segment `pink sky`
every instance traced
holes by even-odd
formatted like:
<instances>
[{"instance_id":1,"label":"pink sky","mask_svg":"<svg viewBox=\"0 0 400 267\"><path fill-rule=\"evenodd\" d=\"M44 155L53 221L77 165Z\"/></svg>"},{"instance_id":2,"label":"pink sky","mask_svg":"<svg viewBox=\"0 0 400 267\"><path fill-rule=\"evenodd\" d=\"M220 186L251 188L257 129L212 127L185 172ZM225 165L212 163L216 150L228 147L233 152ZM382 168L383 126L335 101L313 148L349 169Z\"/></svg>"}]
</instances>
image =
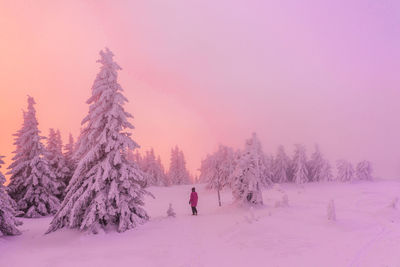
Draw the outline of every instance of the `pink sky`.
<instances>
[{"instance_id":1,"label":"pink sky","mask_svg":"<svg viewBox=\"0 0 400 267\"><path fill-rule=\"evenodd\" d=\"M148 1L17 1L0 1L0 122L0 152L10 160L14 133L22 126L22 109L26 109L26 94L32 95L36 101L41 133L47 136L49 127L60 128L65 141L70 131L76 138L80 127L80 122L89 109L85 102L89 96L91 85L98 70L98 51L107 45L112 50L123 69L120 73L120 82L130 103L125 108L134 115L134 138L145 150L152 146L168 166L170 148L177 144L184 150L190 170L197 170L204 155L215 150L219 142L239 148L254 130L258 133L266 152L275 153L277 146L282 143L291 154L294 143L304 143L310 150L316 142L334 164L335 160L343 158L356 162L367 158L374 163L377 176L391 178L400 177L400 34L400 2L396 0L298 1L227 1L190 1L184 0Z\"/></svg>"}]
</instances>

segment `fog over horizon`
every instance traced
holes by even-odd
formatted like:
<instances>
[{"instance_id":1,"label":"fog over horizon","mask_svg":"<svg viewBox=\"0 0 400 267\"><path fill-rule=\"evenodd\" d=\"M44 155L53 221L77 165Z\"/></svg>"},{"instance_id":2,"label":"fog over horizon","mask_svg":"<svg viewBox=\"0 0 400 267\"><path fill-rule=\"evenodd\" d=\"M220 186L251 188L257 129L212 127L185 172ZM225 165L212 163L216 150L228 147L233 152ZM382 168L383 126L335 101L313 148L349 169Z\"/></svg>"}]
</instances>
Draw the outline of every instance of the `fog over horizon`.
<instances>
[{"instance_id":1,"label":"fog over horizon","mask_svg":"<svg viewBox=\"0 0 400 267\"><path fill-rule=\"evenodd\" d=\"M49 128L60 129L65 143L70 132L77 138L81 121L88 112L87 100L96 74L99 69L98 52L105 47L110 48L122 69L119 73L119 81L129 102L124 108L133 114L133 139L141 145L143 151L153 147L156 153L161 155L164 165L168 168L171 148L177 145L184 151L189 170L195 173L206 154L215 151L220 143L241 149L246 139L256 132L266 154L275 154L279 145L284 145L288 155L292 155L294 144L304 144L310 157L316 143L334 168L337 159L347 159L355 165L360 160L371 160L376 177L391 179L400 177L400 2L393 0L384 1L360 0L323 2L314 0L296 1L192 1L174 0L163 2L151 1L104 1L66 2L40 1L0 1L0 27L2 59L0 63L0 155L6 156L6 165L2 167L3 173L10 162L14 148L12 135L22 126L22 109L26 110L26 94L35 97L40 133L47 137Z\"/></svg>"}]
</instances>

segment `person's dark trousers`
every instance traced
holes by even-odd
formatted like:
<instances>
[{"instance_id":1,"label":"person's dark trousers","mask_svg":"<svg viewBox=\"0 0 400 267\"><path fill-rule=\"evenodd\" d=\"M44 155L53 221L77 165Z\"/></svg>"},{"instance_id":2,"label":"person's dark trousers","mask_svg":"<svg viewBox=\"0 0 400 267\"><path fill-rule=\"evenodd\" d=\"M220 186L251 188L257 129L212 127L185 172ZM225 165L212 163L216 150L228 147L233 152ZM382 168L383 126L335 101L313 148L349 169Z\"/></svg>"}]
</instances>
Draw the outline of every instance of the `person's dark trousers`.
<instances>
[{"instance_id":1,"label":"person's dark trousers","mask_svg":"<svg viewBox=\"0 0 400 267\"><path fill-rule=\"evenodd\" d=\"M193 214L191 215L197 215L197 211L196 207L192 207L194 206L190 207L192 208L192 212Z\"/></svg>"}]
</instances>

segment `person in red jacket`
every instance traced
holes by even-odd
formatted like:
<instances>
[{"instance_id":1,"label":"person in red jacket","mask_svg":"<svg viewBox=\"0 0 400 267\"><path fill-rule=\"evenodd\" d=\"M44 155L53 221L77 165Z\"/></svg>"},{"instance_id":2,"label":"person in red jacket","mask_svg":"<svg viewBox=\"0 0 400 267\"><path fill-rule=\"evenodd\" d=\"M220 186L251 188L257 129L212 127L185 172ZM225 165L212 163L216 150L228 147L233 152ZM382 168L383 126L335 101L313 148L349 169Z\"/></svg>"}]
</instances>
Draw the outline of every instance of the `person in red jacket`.
<instances>
[{"instance_id":1,"label":"person in red jacket","mask_svg":"<svg viewBox=\"0 0 400 267\"><path fill-rule=\"evenodd\" d=\"M195 189L193 186L192 191L190 197L189 204L191 205L192 211L193 215L197 215L197 210L198 196L196 191L195 193Z\"/></svg>"}]
</instances>

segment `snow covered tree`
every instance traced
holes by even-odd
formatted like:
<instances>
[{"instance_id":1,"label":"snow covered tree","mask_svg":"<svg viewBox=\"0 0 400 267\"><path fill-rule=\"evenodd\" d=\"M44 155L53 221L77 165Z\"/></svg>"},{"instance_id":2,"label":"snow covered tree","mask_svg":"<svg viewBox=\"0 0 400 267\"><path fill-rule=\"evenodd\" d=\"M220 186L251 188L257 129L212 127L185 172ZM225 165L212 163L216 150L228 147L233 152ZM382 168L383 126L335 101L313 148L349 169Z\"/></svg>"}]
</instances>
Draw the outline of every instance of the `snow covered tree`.
<instances>
[{"instance_id":1,"label":"snow covered tree","mask_svg":"<svg viewBox=\"0 0 400 267\"><path fill-rule=\"evenodd\" d=\"M59 193L57 196L61 201L65 195L65 189L69 179L70 171L66 164L66 161L62 152L62 144L61 135L59 130L55 131L52 127L49 131L49 135L47 139L46 155L50 168L51 172L55 175L58 187L57 190Z\"/></svg>"},{"instance_id":2,"label":"snow covered tree","mask_svg":"<svg viewBox=\"0 0 400 267\"><path fill-rule=\"evenodd\" d=\"M64 181L66 186L68 186L76 167L76 163L73 157L74 153L74 145L75 147L74 140L72 134L69 134L69 139L68 143L64 146L64 154L65 164L68 169L68 172L66 176Z\"/></svg>"},{"instance_id":3,"label":"snow covered tree","mask_svg":"<svg viewBox=\"0 0 400 267\"><path fill-rule=\"evenodd\" d=\"M356 167L356 175L357 179L362 180L366 180L370 181L373 180L372 173L372 166L371 162L367 161L362 161L358 163Z\"/></svg>"},{"instance_id":4,"label":"snow covered tree","mask_svg":"<svg viewBox=\"0 0 400 267\"><path fill-rule=\"evenodd\" d=\"M263 182L264 180L264 186L269 187L273 185L274 173L274 159L272 155L265 155L265 153L263 158L264 164L264 171L263 175L264 177Z\"/></svg>"},{"instance_id":5,"label":"snow covered tree","mask_svg":"<svg viewBox=\"0 0 400 267\"><path fill-rule=\"evenodd\" d=\"M28 97L28 110L23 113L24 120L22 128L14 135L16 148L12 164L8 167L10 176L10 182L7 189L10 196L16 201L18 208L24 217L39 217L53 214L58 210L60 203L56 196L61 193L58 191L59 185L54 174L49 167L49 164L45 156L45 150L41 140L45 138L39 135L38 124L36 117L36 112L34 106L35 102L32 97Z\"/></svg>"},{"instance_id":6,"label":"snow covered tree","mask_svg":"<svg viewBox=\"0 0 400 267\"><path fill-rule=\"evenodd\" d=\"M354 169L351 163L347 161L343 160L339 160L337 163L337 171L338 169L337 176L337 181L346 182L353 181L355 177L354 174Z\"/></svg>"},{"instance_id":7,"label":"snow covered tree","mask_svg":"<svg viewBox=\"0 0 400 267\"><path fill-rule=\"evenodd\" d=\"M186 163L183 152L176 146L175 148L171 150L170 167L167 175L170 182L172 184L180 185L181 184L191 184L192 182L190 178L190 174L186 168Z\"/></svg>"},{"instance_id":8,"label":"snow covered tree","mask_svg":"<svg viewBox=\"0 0 400 267\"><path fill-rule=\"evenodd\" d=\"M146 174L148 180L147 181L147 185L164 186L168 184L167 181L166 176L163 165L162 165L160 157L156 158L153 148L151 148L150 151L146 151L145 155L141 161L142 162L141 167L142 171Z\"/></svg>"},{"instance_id":9,"label":"snow covered tree","mask_svg":"<svg viewBox=\"0 0 400 267\"><path fill-rule=\"evenodd\" d=\"M234 156L233 149L226 146L220 145L217 151L213 154L207 156L205 160L203 160L201 165L200 172L201 180L207 182L207 188L210 189L221 190L222 188L230 186L230 182L229 179L233 171L233 166Z\"/></svg>"},{"instance_id":10,"label":"snow covered tree","mask_svg":"<svg viewBox=\"0 0 400 267\"><path fill-rule=\"evenodd\" d=\"M290 166L290 159L285 152L284 147L279 145L278 149L277 154L274 161L273 168L273 172L274 182L279 183L284 183L289 182L289 174L288 174Z\"/></svg>"},{"instance_id":11,"label":"snow covered tree","mask_svg":"<svg viewBox=\"0 0 400 267\"><path fill-rule=\"evenodd\" d=\"M23 223L15 219L16 212L15 207L16 209L16 203L11 199L7 193L3 184L7 181L1 171L0 174L0 236L5 235L17 235L21 232L16 228ZM4 161L2 160L3 156L0 156L0 169Z\"/></svg>"},{"instance_id":12,"label":"snow covered tree","mask_svg":"<svg viewBox=\"0 0 400 267\"><path fill-rule=\"evenodd\" d=\"M212 167L213 155L211 154L207 154L205 158L201 162L200 168L198 170L200 171L199 180L203 183L208 183L210 179L210 177L212 177L213 170ZM212 187L208 187L211 189L212 189Z\"/></svg>"},{"instance_id":13,"label":"snow covered tree","mask_svg":"<svg viewBox=\"0 0 400 267\"><path fill-rule=\"evenodd\" d=\"M68 142L64 147L64 156L67 162L71 162L73 161L74 147L75 146L74 139L71 133L70 132Z\"/></svg>"},{"instance_id":14,"label":"snow covered tree","mask_svg":"<svg viewBox=\"0 0 400 267\"><path fill-rule=\"evenodd\" d=\"M272 179L272 164L273 158L265 155L263 151L261 143L256 134L257 133L253 133L251 139L252 139L251 143L252 143L253 156L258 166L257 168L260 170L261 174L261 181L263 186L268 187L272 185L273 184Z\"/></svg>"},{"instance_id":15,"label":"snow covered tree","mask_svg":"<svg viewBox=\"0 0 400 267\"><path fill-rule=\"evenodd\" d=\"M336 221L336 214L334 201L335 200L331 199L328 204L327 209L327 219L331 221Z\"/></svg>"},{"instance_id":16,"label":"snow covered tree","mask_svg":"<svg viewBox=\"0 0 400 267\"><path fill-rule=\"evenodd\" d=\"M209 155L202 162L200 170L200 175L202 180L207 181L207 188L217 190L219 206L221 206L221 202L220 191L225 187L230 186L230 177L233 171L233 150L228 147L220 145L217 152L211 155Z\"/></svg>"},{"instance_id":17,"label":"snow covered tree","mask_svg":"<svg viewBox=\"0 0 400 267\"><path fill-rule=\"evenodd\" d=\"M304 146L302 145L297 144L296 146L295 144L295 150L293 159L292 163L293 171L293 181L297 184L303 184L308 182L309 180L309 175L307 165L306 151Z\"/></svg>"},{"instance_id":18,"label":"snow covered tree","mask_svg":"<svg viewBox=\"0 0 400 267\"><path fill-rule=\"evenodd\" d=\"M332 175L330 165L328 161L324 158L320 150L318 145L316 145L315 150L315 152L311 155L311 159L308 164L309 164L309 173L310 181L312 182L327 181L332 180Z\"/></svg>"},{"instance_id":19,"label":"snow covered tree","mask_svg":"<svg viewBox=\"0 0 400 267\"><path fill-rule=\"evenodd\" d=\"M162 175L159 175L162 177L161 182L161 184L159 185L167 186L171 183L170 182L167 175L163 164L161 160L161 157L159 156L157 156L157 164L159 167L160 173L162 173Z\"/></svg>"},{"instance_id":20,"label":"snow covered tree","mask_svg":"<svg viewBox=\"0 0 400 267\"><path fill-rule=\"evenodd\" d=\"M265 165L260 157L258 140L254 132L251 139L246 140L245 147L236 160L236 165L231 177L232 183L232 193L235 200L236 201L243 204L258 205L263 205L262 192L261 190L264 182L264 177L263 177Z\"/></svg>"},{"instance_id":21,"label":"snow covered tree","mask_svg":"<svg viewBox=\"0 0 400 267\"><path fill-rule=\"evenodd\" d=\"M333 181L335 179L332 173L332 170L331 165L328 160L326 160L324 165L321 171L321 177L323 177L323 180L321 181Z\"/></svg>"},{"instance_id":22,"label":"snow covered tree","mask_svg":"<svg viewBox=\"0 0 400 267\"><path fill-rule=\"evenodd\" d=\"M144 202L144 194L150 194L143 189L144 176L136 164L128 161L125 156L127 149L134 149L139 147L137 143L132 140L131 134L125 131L135 127L127 120L133 116L124 110L123 105L128 101L122 94L123 90L117 80L118 76L117 71L121 69L113 59L113 54L107 47L104 51L100 51L100 59L101 67L92 87L92 94L86 103L90 105L88 114L82 121L83 129L76 147L75 158L79 160L75 171L67 189L67 194L59 210L53 219L47 232L48 233L64 227L75 228L92 233L97 233L103 230L115 230L123 232L147 221L149 217L143 208Z\"/></svg>"}]
</instances>

